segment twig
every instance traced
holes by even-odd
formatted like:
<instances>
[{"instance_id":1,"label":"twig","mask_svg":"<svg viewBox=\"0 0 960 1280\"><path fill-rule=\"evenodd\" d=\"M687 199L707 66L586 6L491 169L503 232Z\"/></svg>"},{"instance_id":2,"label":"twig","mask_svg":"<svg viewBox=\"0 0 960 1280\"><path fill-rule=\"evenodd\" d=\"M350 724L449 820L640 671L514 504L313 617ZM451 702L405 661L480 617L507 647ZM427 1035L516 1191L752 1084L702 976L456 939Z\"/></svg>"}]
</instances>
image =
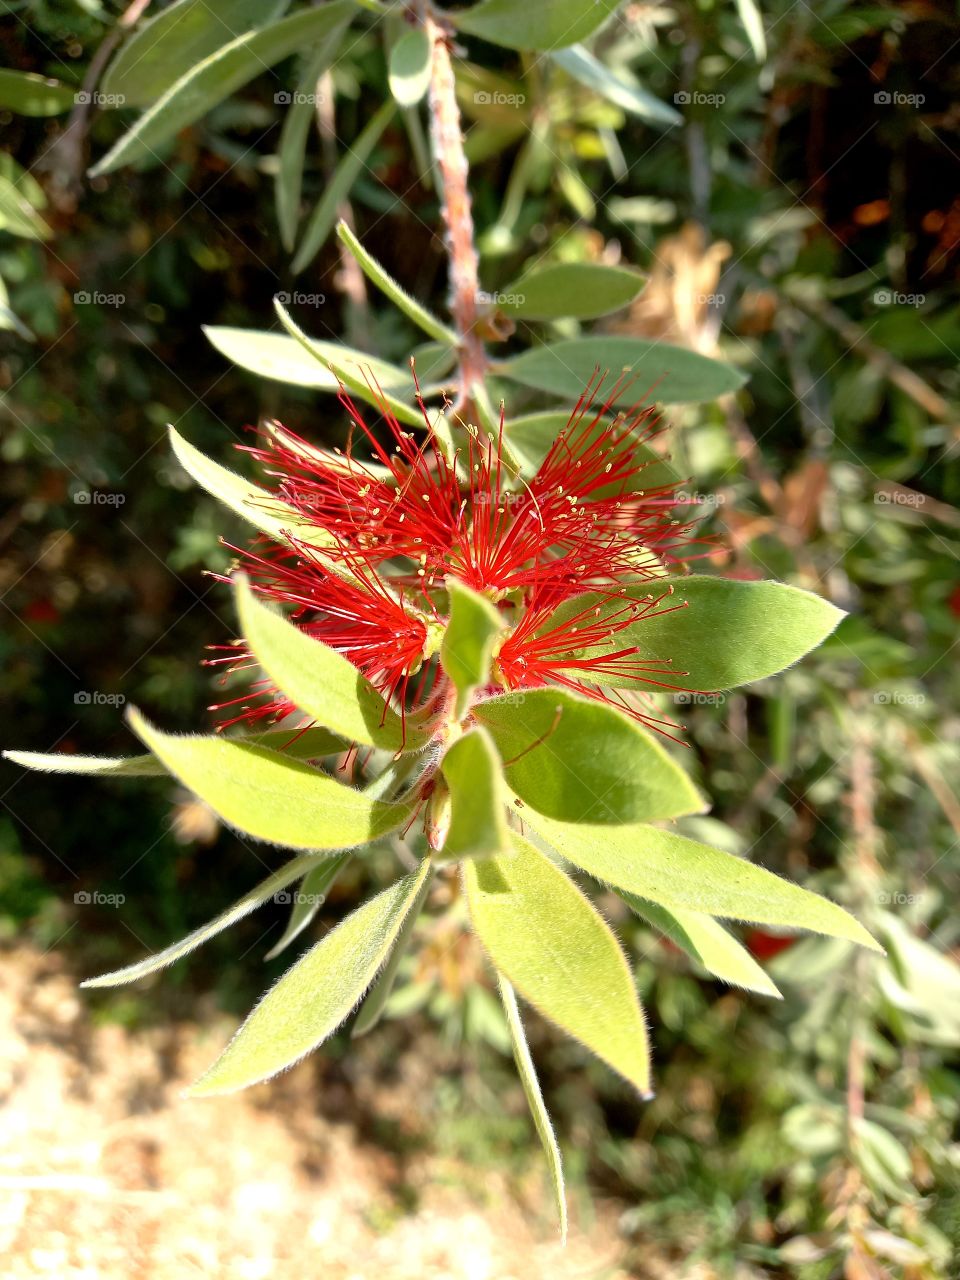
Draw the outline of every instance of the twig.
<instances>
[{"instance_id":1,"label":"twig","mask_svg":"<svg viewBox=\"0 0 960 1280\"><path fill-rule=\"evenodd\" d=\"M461 118L456 99L454 74L450 53L450 34L428 7L424 12L424 27L431 44L431 64L429 96L431 142L442 185L442 205L449 261L450 309L459 338L459 394L455 409L463 409L472 396L474 387L481 383L487 361L483 344L477 330L479 283L479 269L468 184L468 167L463 145Z\"/></svg>"}]
</instances>

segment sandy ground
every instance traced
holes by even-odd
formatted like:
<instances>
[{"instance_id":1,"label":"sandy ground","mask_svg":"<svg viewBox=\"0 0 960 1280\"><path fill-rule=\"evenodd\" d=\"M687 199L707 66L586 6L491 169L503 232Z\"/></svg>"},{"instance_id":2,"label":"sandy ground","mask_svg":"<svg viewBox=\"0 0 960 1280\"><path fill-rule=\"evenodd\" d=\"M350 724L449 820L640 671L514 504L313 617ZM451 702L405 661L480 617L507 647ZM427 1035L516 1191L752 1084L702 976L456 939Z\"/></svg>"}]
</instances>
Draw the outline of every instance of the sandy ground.
<instances>
[{"instance_id":1,"label":"sandy ground","mask_svg":"<svg viewBox=\"0 0 960 1280\"><path fill-rule=\"evenodd\" d=\"M530 1277L624 1280L623 1246L616 1233L616 1206L595 1205L589 1229L574 1229L565 1250L557 1241L542 1176L534 1161L521 1186L457 1166L426 1150L399 1158L377 1146L327 1102L324 1116L317 1111L317 1064L309 1060L274 1083L231 1098L185 1101L179 1091L206 1067L232 1027L219 1017L130 1033L116 1024L97 1025L90 1015L90 1002L56 956L20 948L0 956L0 1271L3 1279L43 1276L66 1280L186 1280L194 1276L247 1280L276 1276L333 1280L526 1280Z\"/></svg>"}]
</instances>

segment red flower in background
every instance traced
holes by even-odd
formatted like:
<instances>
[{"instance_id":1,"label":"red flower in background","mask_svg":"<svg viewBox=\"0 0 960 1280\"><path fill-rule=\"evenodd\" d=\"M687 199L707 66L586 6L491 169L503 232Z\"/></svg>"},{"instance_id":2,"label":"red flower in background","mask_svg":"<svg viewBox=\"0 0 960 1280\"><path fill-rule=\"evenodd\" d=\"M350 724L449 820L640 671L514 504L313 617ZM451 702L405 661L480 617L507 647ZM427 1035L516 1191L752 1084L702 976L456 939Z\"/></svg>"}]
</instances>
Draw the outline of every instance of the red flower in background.
<instances>
[{"instance_id":1,"label":"red flower in background","mask_svg":"<svg viewBox=\"0 0 960 1280\"><path fill-rule=\"evenodd\" d=\"M451 457L443 450L421 400L427 433L419 440L380 403L388 440L383 444L344 392L340 398L354 424L345 450L318 450L284 428L273 427L264 443L248 449L275 481L275 496L322 536L316 548L303 528L283 544L260 538L249 550L237 549L253 587L264 595L294 606L292 618L304 631L340 651L399 707L442 690L428 624L442 618L444 581L450 575L486 596L503 611L507 628L494 669L503 686L513 689L556 683L602 699L609 698L589 677L615 677L629 689L672 687L670 663L641 659L636 648L617 644L617 632L670 606L668 593L652 591L649 602L617 601L624 584L654 582L698 552L691 525L676 519L677 484L643 487L644 472L654 463L645 445L661 431L652 408L639 406L613 414L622 381L599 403L600 377L590 384L535 474L526 481L511 464L502 422L497 437L484 438L475 428L457 428L464 441ZM280 719L295 709L266 681L257 681L246 693L215 708L239 708L232 720ZM601 592L615 603L600 616L595 608L556 613L566 602L587 592ZM241 641L212 662L233 672L255 664ZM359 432L371 461L360 460L353 446ZM653 720L614 692L615 699L640 719ZM410 690L411 678L422 670L417 689Z\"/></svg>"}]
</instances>

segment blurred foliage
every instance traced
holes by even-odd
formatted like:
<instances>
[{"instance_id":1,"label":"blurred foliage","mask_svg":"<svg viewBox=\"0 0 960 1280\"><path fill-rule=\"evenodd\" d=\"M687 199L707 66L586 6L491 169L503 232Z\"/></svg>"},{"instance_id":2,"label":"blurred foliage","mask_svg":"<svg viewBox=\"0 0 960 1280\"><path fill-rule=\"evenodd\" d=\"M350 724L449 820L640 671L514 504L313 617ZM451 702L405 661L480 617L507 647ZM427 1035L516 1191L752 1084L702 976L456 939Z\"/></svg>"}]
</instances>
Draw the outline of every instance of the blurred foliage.
<instances>
[{"instance_id":1,"label":"blurred foliage","mask_svg":"<svg viewBox=\"0 0 960 1280\"><path fill-rule=\"evenodd\" d=\"M854 956L842 943L745 934L786 994L782 1007L718 988L612 899L606 904L632 946L654 1027L659 1097L642 1109L605 1069L537 1023L531 1040L572 1173L619 1197L639 1276L648 1239L676 1260L676 1274L833 1280L947 1280L960 1274L960 1101L956 889L960 835L957 631L960 620L960 375L960 218L957 14L948 3L763 2L767 52L752 46L743 20L754 4L679 0L673 7L631 2L590 46L621 85L602 97L559 59L512 53L466 37L459 74L485 288L492 294L527 267L553 261L630 262L651 276L647 290L608 330L670 339L741 364L751 380L735 400L671 412L673 455L729 553L717 559L731 573L782 577L822 590L852 615L813 660L767 685L678 708L715 810L684 828L839 898L886 942L888 960ZM0 685L6 740L37 749L126 750L118 697L187 726L211 697L198 659L231 632L224 591L202 575L229 563L219 511L178 472L163 441L168 420L211 453L268 414L321 441L341 439L344 417L328 397L250 378L202 341L200 324L267 326L278 288L314 299L292 307L310 330L401 361L417 341L407 323L367 293L332 240L296 281L278 237L271 177L285 109L274 96L301 83L297 58L259 77L170 142L157 164L87 181L82 170L118 138L129 113L94 109L72 135L60 119L1 113L9 175L29 171L31 214L0 232L2 415L0 549ZM111 967L177 937L223 907L224 885L257 876L249 848L214 827L168 780L113 794L114 784L22 774L4 766L0 842L3 930L75 952L82 970ZM418 1012L407 1030L387 1022L378 1069L436 1039L461 1067L436 1083L437 1143L483 1165L486 1148L523 1147L529 1139L495 994L473 981L483 966L455 916L423 924L387 1013ZM386 129L350 195L350 214L366 246L414 296L442 311L445 274L434 185L422 162L422 122L409 110ZM99 3L17 0L0 35L4 64L78 86L116 17ZM263 985L232 958L276 940L283 912L270 906L138 998L98 995L105 1017L160 1018L190 991L216 984L222 1005L240 1011ZM358 135L387 93L386 62L372 20L343 47L330 79L336 110L308 146L303 207L317 203L341 146ZM332 918L378 871L353 861L323 908ZM484 1091L502 1097L509 1120L485 1134L464 1117ZM123 909L74 903L77 887L125 895ZM571 337L577 325L562 320L534 331ZM508 413L537 403L511 387Z\"/></svg>"}]
</instances>

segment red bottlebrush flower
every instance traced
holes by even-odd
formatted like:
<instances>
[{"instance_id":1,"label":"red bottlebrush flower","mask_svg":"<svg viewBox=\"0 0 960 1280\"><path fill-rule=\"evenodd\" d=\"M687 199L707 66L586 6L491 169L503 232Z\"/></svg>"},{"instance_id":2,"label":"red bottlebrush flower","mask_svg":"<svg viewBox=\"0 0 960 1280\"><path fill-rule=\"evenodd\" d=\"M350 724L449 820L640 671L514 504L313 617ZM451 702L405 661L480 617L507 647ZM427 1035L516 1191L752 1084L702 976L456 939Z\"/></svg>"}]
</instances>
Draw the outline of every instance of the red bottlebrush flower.
<instances>
[{"instance_id":1,"label":"red bottlebrush flower","mask_svg":"<svg viewBox=\"0 0 960 1280\"><path fill-rule=\"evenodd\" d=\"M672 514L681 503L675 484L643 488L643 473L653 463L645 445L659 430L653 409L641 407L613 414L621 383L598 405L601 378L593 379L535 474L527 480L512 466L502 421L497 437L484 438L474 427L459 427L464 442L449 456L434 433L421 400L427 432L420 441L380 403L389 443L383 445L345 393L340 398L354 424L345 450L320 450L276 425L265 444L249 449L276 482L275 495L307 524L324 532L322 551L310 545L307 531L283 545L258 542L240 555L256 591L295 607L291 618L306 632L345 654L401 710L411 699L410 678L423 667L423 678L413 703L438 676L428 624L442 618L444 581L451 575L499 605L509 626L494 668L500 685L514 690L556 683L620 705L649 724L664 724L590 682L590 676L616 676L631 691L671 686L671 665L639 658L637 647L617 645L616 633L651 613L670 607L666 593L609 610L557 613L561 605L586 592L601 592L615 600L624 585L654 580L696 554L690 528ZM294 709L266 681L220 707L240 707L235 719L280 718ZM215 661L234 671L254 665L242 644ZM367 444L373 460L362 462L353 451L357 432Z\"/></svg>"}]
</instances>

